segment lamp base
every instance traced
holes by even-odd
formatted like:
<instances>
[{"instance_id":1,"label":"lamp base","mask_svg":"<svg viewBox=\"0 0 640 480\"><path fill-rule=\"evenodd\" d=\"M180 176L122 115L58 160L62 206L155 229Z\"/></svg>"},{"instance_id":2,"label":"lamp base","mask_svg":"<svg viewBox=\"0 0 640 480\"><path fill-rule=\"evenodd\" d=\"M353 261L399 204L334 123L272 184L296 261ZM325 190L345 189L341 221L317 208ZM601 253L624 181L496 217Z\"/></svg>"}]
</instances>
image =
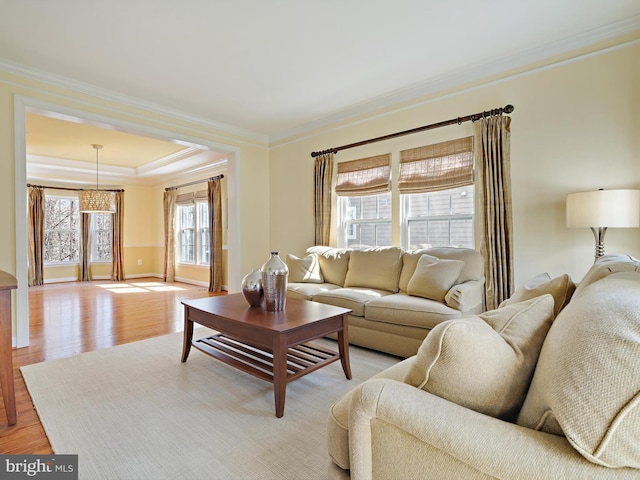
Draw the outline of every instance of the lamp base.
<instances>
[{"instance_id":1,"label":"lamp base","mask_svg":"<svg viewBox=\"0 0 640 480\"><path fill-rule=\"evenodd\" d=\"M604 241L605 234L608 227L590 227L593 233L595 241L595 256L594 261L601 257L605 254Z\"/></svg>"}]
</instances>

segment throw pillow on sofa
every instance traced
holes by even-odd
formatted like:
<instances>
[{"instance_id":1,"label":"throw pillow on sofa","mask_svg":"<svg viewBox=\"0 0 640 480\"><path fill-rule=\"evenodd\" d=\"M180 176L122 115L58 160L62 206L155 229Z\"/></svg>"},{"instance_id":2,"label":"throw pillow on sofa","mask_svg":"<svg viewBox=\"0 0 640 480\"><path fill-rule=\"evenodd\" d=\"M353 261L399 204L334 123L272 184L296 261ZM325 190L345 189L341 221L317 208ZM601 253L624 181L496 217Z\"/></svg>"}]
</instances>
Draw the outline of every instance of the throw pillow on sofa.
<instances>
[{"instance_id":1,"label":"throw pillow on sofa","mask_svg":"<svg viewBox=\"0 0 640 480\"><path fill-rule=\"evenodd\" d=\"M320 267L325 282L343 286L348 267L350 252L349 250L340 249L324 246L314 246L308 248L306 251L307 254L317 254L318 256Z\"/></svg>"},{"instance_id":2,"label":"throw pillow on sofa","mask_svg":"<svg viewBox=\"0 0 640 480\"><path fill-rule=\"evenodd\" d=\"M423 253L418 262L415 271L408 283L407 288L407 293L413 296L417 296L443 302L448 291L455 283L465 263L458 260L451 260L439 259Z\"/></svg>"},{"instance_id":3,"label":"throw pillow on sofa","mask_svg":"<svg viewBox=\"0 0 640 480\"><path fill-rule=\"evenodd\" d=\"M487 415L510 421L514 421L527 392L543 342L553 320L554 301L552 295L547 294L527 301L511 305L476 316L471 316L444 322L436 326L424 340L416 355L415 360L405 377L405 382L445 399Z\"/></svg>"},{"instance_id":4,"label":"throw pillow on sofa","mask_svg":"<svg viewBox=\"0 0 640 480\"><path fill-rule=\"evenodd\" d=\"M500 307L520 302L545 294L551 294L554 298L555 305L554 308L555 317L569 302L576 289L576 285L572 280L569 275L565 274L552 279L546 272L536 276L529 280L519 287L511 297L500 304Z\"/></svg>"},{"instance_id":5,"label":"throw pillow on sofa","mask_svg":"<svg viewBox=\"0 0 640 480\"><path fill-rule=\"evenodd\" d=\"M403 264L398 284L400 290L406 293L407 291L408 284L415 271L417 264L422 255L426 253L426 249L419 250L413 251L408 251L403 254L402 261Z\"/></svg>"},{"instance_id":6,"label":"throw pillow on sofa","mask_svg":"<svg viewBox=\"0 0 640 480\"><path fill-rule=\"evenodd\" d=\"M311 254L303 258L300 258L289 253L286 258L286 263L289 270L288 281L294 283L323 283L324 281L320 268L319 260L317 254Z\"/></svg>"}]
</instances>

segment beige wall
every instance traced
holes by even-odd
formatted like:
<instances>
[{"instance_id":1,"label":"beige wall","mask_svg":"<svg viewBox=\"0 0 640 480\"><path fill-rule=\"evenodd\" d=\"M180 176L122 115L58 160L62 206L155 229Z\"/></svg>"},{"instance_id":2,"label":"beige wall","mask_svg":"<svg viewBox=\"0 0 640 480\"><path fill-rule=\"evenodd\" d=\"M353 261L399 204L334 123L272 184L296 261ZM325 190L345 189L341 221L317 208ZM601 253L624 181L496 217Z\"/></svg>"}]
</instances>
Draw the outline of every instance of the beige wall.
<instances>
[{"instance_id":1,"label":"beige wall","mask_svg":"<svg viewBox=\"0 0 640 480\"><path fill-rule=\"evenodd\" d=\"M349 125L337 126L300 139L284 142L271 148L271 246L285 253L301 254L313 241L313 161L309 152L351 143L513 103L511 146L516 284L544 271L557 275L566 272L579 281L593 262L594 240L589 229L566 229L565 224L565 201L567 193L604 188L640 188L640 44L636 43L560 63L408 107ZM337 162L390 152L395 166L399 150L472 134L473 128L470 122L339 152L336 156ZM609 229L605 243L607 253L627 253L640 258L640 229ZM394 243L399 244L399 232L397 228L394 232Z\"/></svg>"}]
</instances>

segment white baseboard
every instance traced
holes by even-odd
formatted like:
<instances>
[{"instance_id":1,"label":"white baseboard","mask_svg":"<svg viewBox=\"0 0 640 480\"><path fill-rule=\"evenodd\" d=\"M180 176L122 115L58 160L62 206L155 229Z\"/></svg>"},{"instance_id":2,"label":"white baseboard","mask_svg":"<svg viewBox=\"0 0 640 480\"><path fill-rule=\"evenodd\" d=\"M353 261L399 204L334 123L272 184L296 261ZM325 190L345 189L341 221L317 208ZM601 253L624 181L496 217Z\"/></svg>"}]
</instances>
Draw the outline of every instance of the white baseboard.
<instances>
[{"instance_id":1,"label":"white baseboard","mask_svg":"<svg viewBox=\"0 0 640 480\"><path fill-rule=\"evenodd\" d=\"M208 282L199 281L181 277L176 277L174 281L204 287L210 286ZM163 275L158 273L146 273L142 274L125 275L125 280L140 278L148 278L150 277L163 279ZM69 282L78 282L78 277L67 277L65 278L45 279L44 284L62 283ZM91 280L96 280L100 281L109 280L112 278L108 275L100 275L98 276L93 276ZM228 292L228 287L224 284L221 289Z\"/></svg>"},{"instance_id":2,"label":"white baseboard","mask_svg":"<svg viewBox=\"0 0 640 480\"><path fill-rule=\"evenodd\" d=\"M125 275L125 280L139 278L146 278L150 277L159 278L163 278L163 274L153 273L146 273L144 274L137 274Z\"/></svg>"},{"instance_id":3,"label":"white baseboard","mask_svg":"<svg viewBox=\"0 0 640 480\"><path fill-rule=\"evenodd\" d=\"M58 283L71 282L77 282L79 278L75 277L68 277L64 278L46 279L44 279L43 283L46 284Z\"/></svg>"}]
</instances>

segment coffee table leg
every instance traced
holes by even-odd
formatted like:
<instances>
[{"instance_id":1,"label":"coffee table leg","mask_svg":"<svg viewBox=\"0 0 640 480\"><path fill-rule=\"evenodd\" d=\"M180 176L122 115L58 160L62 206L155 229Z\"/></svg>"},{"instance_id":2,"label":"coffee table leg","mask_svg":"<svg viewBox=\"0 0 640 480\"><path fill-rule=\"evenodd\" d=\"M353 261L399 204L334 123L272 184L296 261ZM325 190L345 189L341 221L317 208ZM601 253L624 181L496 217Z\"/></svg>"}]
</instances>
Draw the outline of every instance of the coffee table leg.
<instances>
[{"instance_id":1,"label":"coffee table leg","mask_svg":"<svg viewBox=\"0 0 640 480\"><path fill-rule=\"evenodd\" d=\"M273 349L273 369L274 379L273 377L275 404L276 417L281 418L284 413L287 379L287 348L283 341L277 339Z\"/></svg>"},{"instance_id":2,"label":"coffee table leg","mask_svg":"<svg viewBox=\"0 0 640 480\"><path fill-rule=\"evenodd\" d=\"M347 379L351 379L352 377L350 366L349 353L348 337L347 332L348 324L346 314L343 317L343 329L338 332L338 344L342 367L344 372Z\"/></svg>"},{"instance_id":3,"label":"coffee table leg","mask_svg":"<svg viewBox=\"0 0 640 480\"><path fill-rule=\"evenodd\" d=\"M185 304L184 317L184 323L183 344L183 348L181 362L186 362L191 349L193 334L193 321L189 320L188 315L188 308Z\"/></svg>"}]
</instances>

